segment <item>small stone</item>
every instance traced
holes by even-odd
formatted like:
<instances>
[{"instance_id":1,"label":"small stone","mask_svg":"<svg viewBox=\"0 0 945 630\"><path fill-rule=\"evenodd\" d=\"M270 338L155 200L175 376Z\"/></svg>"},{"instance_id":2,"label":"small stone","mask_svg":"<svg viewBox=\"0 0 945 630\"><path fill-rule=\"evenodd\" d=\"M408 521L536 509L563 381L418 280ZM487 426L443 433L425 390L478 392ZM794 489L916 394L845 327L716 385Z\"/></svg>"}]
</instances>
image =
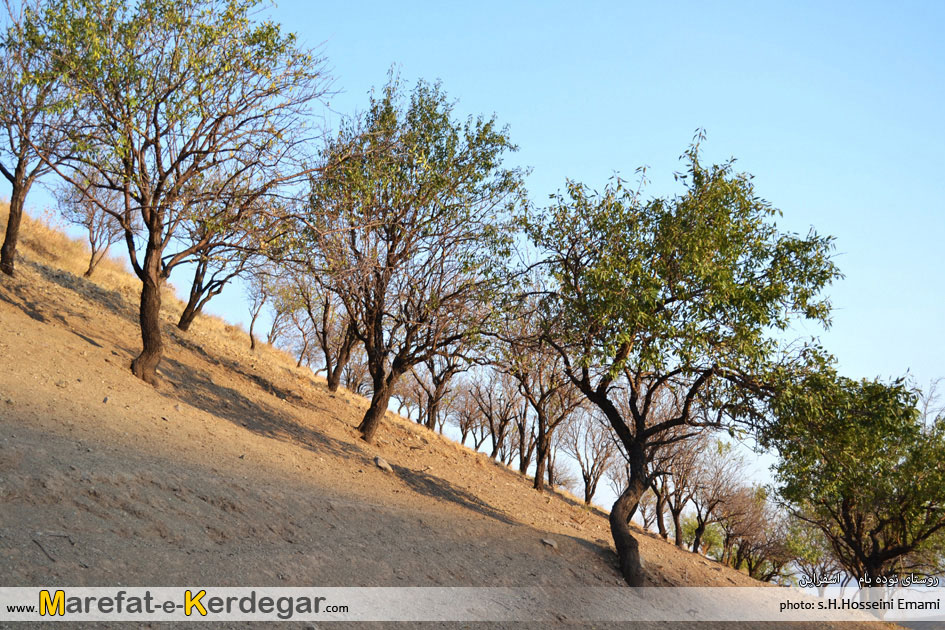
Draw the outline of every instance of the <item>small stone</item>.
<instances>
[{"instance_id":1,"label":"small stone","mask_svg":"<svg viewBox=\"0 0 945 630\"><path fill-rule=\"evenodd\" d=\"M552 539L546 538L544 538L540 541L544 544L551 547L552 549L557 550L558 546L556 541Z\"/></svg>"},{"instance_id":2,"label":"small stone","mask_svg":"<svg viewBox=\"0 0 945 630\"><path fill-rule=\"evenodd\" d=\"M174 405L174 410L178 412L180 412L182 409L180 404L179 403Z\"/></svg>"},{"instance_id":3,"label":"small stone","mask_svg":"<svg viewBox=\"0 0 945 630\"><path fill-rule=\"evenodd\" d=\"M374 457L374 462L377 467L386 472L394 472L392 468L388 462L382 458L378 456Z\"/></svg>"},{"instance_id":4,"label":"small stone","mask_svg":"<svg viewBox=\"0 0 945 630\"><path fill-rule=\"evenodd\" d=\"M9 405L13 405L15 404L13 399L11 398L7 398L5 401L5 403Z\"/></svg>"},{"instance_id":5,"label":"small stone","mask_svg":"<svg viewBox=\"0 0 945 630\"><path fill-rule=\"evenodd\" d=\"M66 388L68 384L66 381L62 380L56 382L56 386L60 388Z\"/></svg>"},{"instance_id":6,"label":"small stone","mask_svg":"<svg viewBox=\"0 0 945 630\"><path fill-rule=\"evenodd\" d=\"M104 397L103 402L102 400L103 404L107 404L109 399L108 396Z\"/></svg>"}]
</instances>

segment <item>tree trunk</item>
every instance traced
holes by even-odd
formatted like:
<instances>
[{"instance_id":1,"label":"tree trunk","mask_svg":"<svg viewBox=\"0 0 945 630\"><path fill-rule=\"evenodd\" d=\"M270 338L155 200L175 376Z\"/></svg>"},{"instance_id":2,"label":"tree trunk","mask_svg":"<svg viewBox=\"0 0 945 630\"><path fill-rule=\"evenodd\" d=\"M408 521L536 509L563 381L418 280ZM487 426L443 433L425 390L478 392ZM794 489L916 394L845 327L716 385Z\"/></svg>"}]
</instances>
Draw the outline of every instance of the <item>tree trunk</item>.
<instances>
[{"instance_id":1,"label":"tree trunk","mask_svg":"<svg viewBox=\"0 0 945 630\"><path fill-rule=\"evenodd\" d=\"M439 400L434 396L429 399L426 411L425 426L432 431L436 429L436 420L438 412Z\"/></svg>"},{"instance_id":2,"label":"tree trunk","mask_svg":"<svg viewBox=\"0 0 945 630\"><path fill-rule=\"evenodd\" d=\"M262 308L252 313L251 321L249 326L250 348L251 351L255 351L256 347L256 340L254 334L254 327Z\"/></svg>"},{"instance_id":3,"label":"tree trunk","mask_svg":"<svg viewBox=\"0 0 945 630\"><path fill-rule=\"evenodd\" d=\"M301 367L307 351L308 349L309 342L306 340L304 343L299 355L296 367L299 368Z\"/></svg>"},{"instance_id":4,"label":"tree trunk","mask_svg":"<svg viewBox=\"0 0 945 630\"><path fill-rule=\"evenodd\" d=\"M638 542L631 533L629 522L633 509L638 503L646 486L638 479L631 479L629 485L613 505L609 518L612 536L614 540L622 575L629 586L634 587L642 587L644 583L644 573L640 555Z\"/></svg>"},{"instance_id":5,"label":"tree trunk","mask_svg":"<svg viewBox=\"0 0 945 630\"><path fill-rule=\"evenodd\" d=\"M663 540L668 540L668 533L665 522L665 500L663 497L662 493L658 493L656 498L655 509L655 514L658 531L659 534Z\"/></svg>"},{"instance_id":6,"label":"tree trunk","mask_svg":"<svg viewBox=\"0 0 945 630\"><path fill-rule=\"evenodd\" d=\"M362 439L368 443L372 443L377 430L386 411L390 398L390 389L385 387L379 388L375 385L370 406L358 428L362 435Z\"/></svg>"},{"instance_id":7,"label":"tree trunk","mask_svg":"<svg viewBox=\"0 0 945 630\"><path fill-rule=\"evenodd\" d=\"M540 434L536 441L536 468L534 478L533 488L541 493L544 489L544 480L546 473L547 461L549 453L549 446L547 436Z\"/></svg>"},{"instance_id":8,"label":"tree trunk","mask_svg":"<svg viewBox=\"0 0 945 630\"><path fill-rule=\"evenodd\" d=\"M190 326L198 313L197 307L193 298L190 299L181 315L177 327L184 332L188 331Z\"/></svg>"},{"instance_id":9,"label":"tree trunk","mask_svg":"<svg viewBox=\"0 0 945 630\"><path fill-rule=\"evenodd\" d=\"M698 554L701 546L702 538L706 528L706 524L699 522L696 528L695 527L694 538L691 550Z\"/></svg>"},{"instance_id":10,"label":"tree trunk","mask_svg":"<svg viewBox=\"0 0 945 630\"><path fill-rule=\"evenodd\" d=\"M3 245L0 249L0 271L10 276L14 276L16 250L25 197L25 193L19 185L13 184L9 206L9 213Z\"/></svg>"},{"instance_id":11,"label":"tree trunk","mask_svg":"<svg viewBox=\"0 0 945 630\"><path fill-rule=\"evenodd\" d=\"M323 353L326 358L326 379L329 392L336 392L340 385L344 370L348 365L353 350L357 342L357 338L354 333L354 327L349 323L345 330L343 340L338 352L338 356L335 358L334 365L330 365L330 347L327 342L327 337L320 337L322 344Z\"/></svg>"},{"instance_id":12,"label":"tree trunk","mask_svg":"<svg viewBox=\"0 0 945 630\"><path fill-rule=\"evenodd\" d=\"M681 523L680 512L670 509L674 527L674 537L675 545L679 548L684 548L684 544Z\"/></svg>"},{"instance_id":13,"label":"tree trunk","mask_svg":"<svg viewBox=\"0 0 945 630\"><path fill-rule=\"evenodd\" d=\"M152 385L156 385L158 381L157 368L163 353L163 344L160 323L161 293L161 281L159 273L160 256L156 249L150 247L146 254L143 267L143 281L140 301L139 316L143 347L141 352L132 363L132 371L136 376Z\"/></svg>"},{"instance_id":14,"label":"tree trunk","mask_svg":"<svg viewBox=\"0 0 945 630\"><path fill-rule=\"evenodd\" d=\"M202 309L204 302L200 302L205 288L204 282L209 263L209 259L204 255L196 266L194 278L192 282L188 301L179 319L177 326L181 331L187 331L197 315Z\"/></svg>"},{"instance_id":15,"label":"tree trunk","mask_svg":"<svg viewBox=\"0 0 945 630\"><path fill-rule=\"evenodd\" d=\"M373 387L372 399L369 407L358 428L365 442L372 443L378 428L387 410L394 386L398 378L403 374L399 371L393 371L388 375L383 374L385 370L381 369L372 375Z\"/></svg>"}]
</instances>

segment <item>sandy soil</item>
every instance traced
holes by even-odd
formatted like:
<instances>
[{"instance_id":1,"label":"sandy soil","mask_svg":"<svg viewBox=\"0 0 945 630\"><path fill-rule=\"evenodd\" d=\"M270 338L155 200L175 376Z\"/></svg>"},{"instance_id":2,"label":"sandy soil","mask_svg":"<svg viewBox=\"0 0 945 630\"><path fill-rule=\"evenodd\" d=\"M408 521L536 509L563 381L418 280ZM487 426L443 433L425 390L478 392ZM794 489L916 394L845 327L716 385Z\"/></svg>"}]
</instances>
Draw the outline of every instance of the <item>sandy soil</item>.
<instances>
[{"instance_id":1,"label":"sandy soil","mask_svg":"<svg viewBox=\"0 0 945 630\"><path fill-rule=\"evenodd\" d=\"M359 440L355 429L367 402L349 392L328 393L323 382L282 353L265 346L251 354L245 332L213 318L200 318L186 334L172 325L180 303L167 299L166 354L160 370L165 380L157 390L132 377L128 367L139 346L135 284L114 264L102 268L94 282L76 276L84 269L81 248L32 221L16 278L0 278L0 573L3 586L76 585L469 586L608 586L621 584L605 515L564 494L535 493L526 477L391 413L374 447ZM641 543L650 585L758 585L743 574L641 532ZM378 454L393 466L393 474L382 471L372 461ZM554 539L556 550L541 540Z\"/></svg>"}]
</instances>

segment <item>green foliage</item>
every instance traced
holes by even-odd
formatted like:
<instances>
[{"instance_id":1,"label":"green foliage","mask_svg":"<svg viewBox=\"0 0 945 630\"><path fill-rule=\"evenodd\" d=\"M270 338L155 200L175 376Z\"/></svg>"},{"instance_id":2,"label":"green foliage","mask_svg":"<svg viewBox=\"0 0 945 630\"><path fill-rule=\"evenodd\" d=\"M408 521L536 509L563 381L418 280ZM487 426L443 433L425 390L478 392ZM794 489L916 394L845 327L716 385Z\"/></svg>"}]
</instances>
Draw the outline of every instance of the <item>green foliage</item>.
<instances>
[{"instance_id":1,"label":"green foliage","mask_svg":"<svg viewBox=\"0 0 945 630\"><path fill-rule=\"evenodd\" d=\"M776 467L779 494L799 518L817 526L830 541L845 569L858 578L880 576L892 570L904 556L920 553L942 543L941 533L945 526L945 418L924 420L916 407L917 393L901 379L886 384L878 380L857 381L838 376L827 366L787 386L772 404L777 420L763 435L763 445L776 448L781 456Z\"/></svg>"},{"instance_id":2,"label":"green foliage","mask_svg":"<svg viewBox=\"0 0 945 630\"><path fill-rule=\"evenodd\" d=\"M546 253L550 297L544 303L547 333L581 365L617 372L700 374L758 376L784 358L770 332L787 329L794 317L801 316L828 324L830 303L819 294L839 273L831 258L832 239L812 232L805 237L779 232L773 219L780 213L756 194L751 176L734 172L732 162L706 167L700 162L698 141L683 156L688 168L676 177L686 185L681 196L643 200L639 192L628 189L623 181L615 178L599 193L571 181L565 194L556 195L544 214L533 214L523 220L534 243ZM705 397L712 397L712 388L705 388Z\"/></svg>"},{"instance_id":3,"label":"green foliage","mask_svg":"<svg viewBox=\"0 0 945 630\"><path fill-rule=\"evenodd\" d=\"M311 179L310 208L299 234L298 250L301 256L314 256L310 263L324 273L359 325L363 336L374 336L374 322L381 318L387 341L377 341L409 364L479 327L485 309L501 297L506 261L512 244L508 221L509 211L523 196L521 172L502 168L502 157L516 148L494 119L470 118L463 122L454 121L454 108L439 84L420 83L406 96L395 78L377 95L372 95L366 114L350 121L324 151L322 172Z\"/></svg>"},{"instance_id":4,"label":"green foliage","mask_svg":"<svg viewBox=\"0 0 945 630\"><path fill-rule=\"evenodd\" d=\"M723 535L722 531L718 524L713 522L706 526L701 538L701 548L700 552L706 556L718 560L722 551ZM695 537L695 533L698 523L696 518L692 515L685 515L681 522L681 526L683 539L687 547L691 547Z\"/></svg>"}]
</instances>

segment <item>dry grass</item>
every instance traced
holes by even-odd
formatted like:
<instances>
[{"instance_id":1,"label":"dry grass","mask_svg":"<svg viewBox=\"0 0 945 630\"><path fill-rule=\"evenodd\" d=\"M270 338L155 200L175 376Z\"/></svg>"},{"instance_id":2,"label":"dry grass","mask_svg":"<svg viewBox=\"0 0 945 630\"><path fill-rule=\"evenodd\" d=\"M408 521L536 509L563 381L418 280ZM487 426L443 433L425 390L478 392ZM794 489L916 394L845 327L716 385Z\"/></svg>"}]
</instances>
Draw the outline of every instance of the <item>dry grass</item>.
<instances>
[{"instance_id":1,"label":"dry grass","mask_svg":"<svg viewBox=\"0 0 945 630\"><path fill-rule=\"evenodd\" d=\"M85 239L69 237L59 218L48 210L40 218L25 214L21 223L18 251L18 258L32 259L81 277L88 267L90 249ZM104 289L118 292L131 302L136 304L140 293L140 281L132 274L124 243L118 243L111 247L107 256L98 264L90 280ZM214 315L203 313L193 322L192 329L204 334L217 335L235 345L248 344L248 334L241 324L231 323ZM175 284L170 283L162 295L162 316L175 323L186 304L176 296ZM284 352L258 340L256 346L280 362L289 362L294 366L296 360ZM0 202L0 236L5 232L9 208L7 202Z\"/></svg>"}]
</instances>

